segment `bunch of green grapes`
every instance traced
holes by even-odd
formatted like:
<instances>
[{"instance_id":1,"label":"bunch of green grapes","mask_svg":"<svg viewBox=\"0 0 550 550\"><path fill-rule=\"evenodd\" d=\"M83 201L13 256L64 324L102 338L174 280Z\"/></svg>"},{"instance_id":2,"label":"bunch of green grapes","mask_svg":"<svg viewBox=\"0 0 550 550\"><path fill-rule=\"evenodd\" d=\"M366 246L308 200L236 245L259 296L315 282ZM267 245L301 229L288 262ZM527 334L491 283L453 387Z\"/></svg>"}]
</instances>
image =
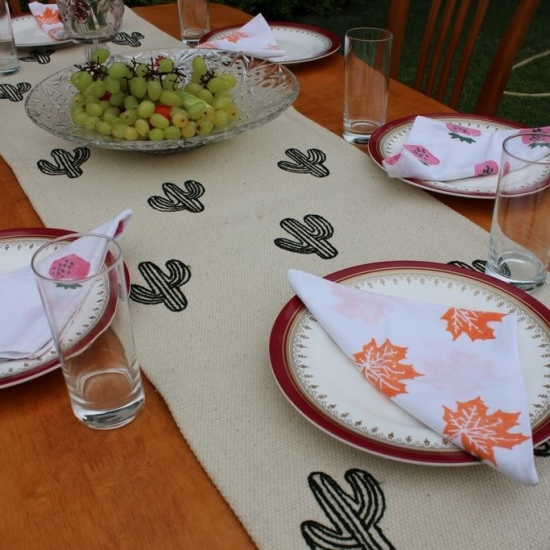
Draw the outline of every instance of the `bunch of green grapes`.
<instances>
[{"instance_id":1,"label":"bunch of green grapes","mask_svg":"<svg viewBox=\"0 0 550 550\"><path fill-rule=\"evenodd\" d=\"M197 56L192 59L192 73L189 80L175 65L173 60L161 57L146 63L116 61L106 66L108 51L99 49L95 51L90 61L85 65L76 66L79 70L71 74L71 82L78 92L73 97L71 117L77 125L104 135L130 141L141 140L172 140L210 134L214 129L226 126L239 115L233 100L231 91L237 84L235 76L229 73L217 74L208 68L204 58Z\"/></svg>"}]
</instances>

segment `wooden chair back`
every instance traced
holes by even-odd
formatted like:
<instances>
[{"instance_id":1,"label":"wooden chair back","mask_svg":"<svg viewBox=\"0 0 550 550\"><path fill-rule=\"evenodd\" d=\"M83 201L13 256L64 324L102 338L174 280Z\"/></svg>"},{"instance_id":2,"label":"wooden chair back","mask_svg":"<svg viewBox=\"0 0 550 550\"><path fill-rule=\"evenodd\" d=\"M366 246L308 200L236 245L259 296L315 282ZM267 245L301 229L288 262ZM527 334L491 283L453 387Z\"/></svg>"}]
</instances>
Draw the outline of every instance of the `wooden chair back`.
<instances>
[{"instance_id":1,"label":"wooden chair back","mask_svg":"<svg viewBox=\"0 0 550 550\"><path fill-rule=\"evenodd\" d=\"M457 108L477 40L480 33L490 0L433 0L427 17L412 87L455 109ZM504 34L501 38L499 47L492 61L481 89L474 111L474 113L495 116L516 57L541 0L519 0L514 14ZM393 79L398 79L410 5L410 0L392 0L389 13L387 27L394 35L390 75Z\"/></svg>"}]
</instances>

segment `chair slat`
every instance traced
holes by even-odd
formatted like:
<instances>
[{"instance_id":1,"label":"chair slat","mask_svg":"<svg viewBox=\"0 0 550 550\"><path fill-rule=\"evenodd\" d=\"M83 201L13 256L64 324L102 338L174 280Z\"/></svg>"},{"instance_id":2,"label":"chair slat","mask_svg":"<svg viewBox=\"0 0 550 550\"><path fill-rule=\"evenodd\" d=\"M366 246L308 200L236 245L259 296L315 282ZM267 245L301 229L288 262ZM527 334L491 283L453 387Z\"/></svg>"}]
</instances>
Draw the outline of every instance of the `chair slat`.
<instances>
[{"instance_id":1,"label":"chair slat","mask_svg":"<svg viewBox=\"0 0 550 550\"><path fill-rule=\"evenodd\" d=\"M424 90L427 95L431 95L435 81L438 67L444 51L444 47L452 20L456 4L456 0L448 0L445 6L438 30L435 44L432 53L431 60L427 68L428 70Z\"/></svg>"},{"instance_id":2,"label":"chair slat","mask_svg":"<svg viewBox=\"0 0 550 550\"><path fill-rule=\"evenodd\" d=\"M505 87L521 45L539 5L541 0L521 0L504 34L480 92L475 109L476 113L492 115L497 112Z\"/></svg>"},{"instance_id":3,"label":"chair slat","mask_svg":"<svg viewBox=\"0 0 550 550\"><path fill-rule=\"evenodd\" d=\"M436 91L434 97L440 101L444 100L455 58L460 41L464 28L471 4L471 0L462 0L459 5L458 11L454 23L452 32L450 36L439 78L439 83Z\"/></svg>"},{"instance_id":4,"label":"chair slat","mask_svg":"<svg viewBox=\"0 0 550 550\"><path fill-rule=\"evenodd\" d=\"M458 105L478 38L491 0L450 0L432 0L427 16L412 87L456 109ZM505 33L501 38L499 47L492 61L480 93L474 112L480 114L495 115L516 57L541 0L518 0L518 5ZM406 27L411 4L410 0L392 0L389 13L387 27L394 35L390 75L393 79L398 79L402 53L405 46ZM471 10L474 12L470 25L468 21Z\"/></svg>"},{"instance_id":5,"label":"chair slat","mask_svg":"<svg viewBox=\"0 0 550 550\"><path fill-rule=\"evenodd\" d=\"M463 49L461 53L461 61L458 67L449 100L449 106L456 109L459 101L466 78L467 73L475 47L479 33L480 33L487 9L488 9L490 0L480 0L471 26L470 31Z\"/></svg>"},{"instance_id":6,"label":"chair slat","mask_svg":"<svg viewBox=\"0 0 550 550\"><path fill-rule=\"evenodd\" d=\"M439 11L441 6L442 0L433 0L428 16L418 59L417 68L413 84L413 88L418 89L422 88L423 77L425 68L428 64L428 59L431 43L433 33L436 26ZM399 3L399 0L393 0L393 3Z\"/></svg>"}]
</instances>

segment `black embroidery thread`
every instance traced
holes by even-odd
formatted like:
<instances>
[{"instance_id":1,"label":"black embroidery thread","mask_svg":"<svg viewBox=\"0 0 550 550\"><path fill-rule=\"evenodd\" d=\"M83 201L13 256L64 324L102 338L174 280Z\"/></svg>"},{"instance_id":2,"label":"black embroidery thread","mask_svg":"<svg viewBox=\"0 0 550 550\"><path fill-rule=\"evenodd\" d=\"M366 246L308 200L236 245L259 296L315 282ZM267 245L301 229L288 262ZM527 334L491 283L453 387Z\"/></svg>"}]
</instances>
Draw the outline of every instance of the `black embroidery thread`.
<instances>
[{"instance_id":1,"label":"black embroidery thread","mask_svg":"<svg viewBox=\"0 0 550 550\"><path fill-rule=\"evenodd\" d=\"M178 185L168 182L161 185L166 197L157 196L153 196L148 199L148 204L156 210L163 212L175 212L183 210L187 210L193 213L203 212L204 206L199 199L204 193L205 189L199 182L192 180L188 180L184 182L185 190L181 189Z\"/></svg>"},{"instance_id":2,"label":"black embroidery thread","mask_svg":"<svg viewBox=\"0 0 550 550\"><path fill-rule=\"evenodd\" d=\"M15 86L11 84L0 84L0 99L7 99L13 102L17 102L25 100L23 94L27 92L31 89L31 84L24 82L23 83L19 83Z\"/></svg>"},{"instance_id":3,"label":"black embroidery thread","mask_svg":"<svg viewBox=\"0 0 550 550\"><path fill-rule=\"evenodd\" d=\"M338 252L327 240L334 235L334 230L331 224L325 219L318 215L311 214L304 217L305 224L291 218L285 218L280 223L281 227L290 234L294 236L299 242L293 241L288 239L280 238L275 239L275 244L280 248L292 252L303 254L310 254L314 253L323 259L331 259L337 256Z\"/></svg>"},{"instance_id":4,"label":"black embroidery thread","mask_svg":"<svg viewBox=\"0 0 550 550\"><path fill-rule=\"evenodd\" d=\"M546 442L534 448L534 455L538 457L550 457L550 441L546 441Z\"/></svg>"},{"instance_id":5,"label":"black embroidery thread","mask_svg":"<svg viewBox=\"0 0 550 550\"><path fill-rule=\"evenodd\" d=\"M278 162L278 166L285 171L301 174L310 174L316 177L320 178L328 176L330 173L329 169L323 165L326 159L326 154L317 149L308 149L306 154L294 148L290 148L285 151L286 155L295 162L283 161Z\"/></svg>"},{"instance_id":6,"label":"black embroidery thread","mask_svg":"<svg viewBox=\"0 0 550 550\"><path fill-rule=\"evenodd\" d=\"M187 283L191 276L190 269L182 262L178 260L172 259L167 261L165 265L168 270L168 275L152 262L143 262L139 263L138 268L141 274L150 287L148 288L135 284L131 284L130 295L131 299L141 304L150 305L164 304L171 312L180 312L186 309L188 303L186 298L179 287Z\"/></svg>"},{"instance_id":7,"label":"black embroidery thread","mask_svg":"<svg viewBox=\"0 0 550 550\"><path fill-rule=\"evenodd\" d=\"M313 472L308 477L308 484L317 502L329 520L331 528L312 520L304 521L301 525L301 533L310 549L317 550L396 550L384 534L379 524L383 517L386 505L384 493L375 478L367 472L353 468L345 473L344 478L354 491L351 495L345 492L331 476L321 472Z\"/></svg>"},{"instance_id":8,"label":"black embroidery thread","mask_svg":"<svg viewBox=\"0 0 550 550\"><path fill-rule=\"evenodd\" d=\"M30 51L28 56L22 57L21 56L20 60L26 62L36 62L42 65L50 63L51 59L51 55L56 51L54 50L36 50L34 51Z\"/></svg>"},{"instance_id":9,"label":"black embroidery thread","mask_svg":"<svg viewBox=\"0 0 550 550\"><path fill-rule=\"evenodd\" d=\"M486 260L477 259L472 262L472 265L466 263L459 260L455 260L448 262L448 265L451 265L480 272L485 274Z\"/></svg>"},{"instance_id":10,"label":"black embroidery thread","mask_svg":"<svg viewBox=\"0 0 550 550\"><path fill-rule=\"evenodd\" d=\"M61 149L56 149L52 150L51 155L57 164L44 160L38 160L37 165L41 172L45 174L54 176L65 175L72 179L79 177L84 173L79 167L90 158L90 149L86 147L76 147L72 153Z\"/></svg>"},{"instance_id":11,"label":"black embroidery thread","mask_svg":"<svg viewBox=\"0 0 550 550\"><path fill-rule=\"evenodd\" d=\"M112 41L114 43L120 45L133 47L137 47L141 46L140 40L146 38L141 33L137 32L132 32L130 36L127 32L119 32L116 36Z\"/></svg>"}]
</instances>

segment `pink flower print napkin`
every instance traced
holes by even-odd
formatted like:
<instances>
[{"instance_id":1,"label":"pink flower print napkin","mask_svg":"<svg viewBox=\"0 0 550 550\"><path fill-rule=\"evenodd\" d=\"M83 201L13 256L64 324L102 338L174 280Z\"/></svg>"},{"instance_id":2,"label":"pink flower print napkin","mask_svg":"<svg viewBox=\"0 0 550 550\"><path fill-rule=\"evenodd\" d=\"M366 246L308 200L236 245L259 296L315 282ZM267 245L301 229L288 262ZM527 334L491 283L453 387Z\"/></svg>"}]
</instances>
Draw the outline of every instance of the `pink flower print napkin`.
<instances>
[{"instance_id":1,"label":"pink flower print napkin","mask_svg":"<svg viewBox=\"0 0 550 550\"><path fill-rule=\"evenodd\" d=\"M67 38L63 25L60 21L59 18L58 8L56 4L43 4L39 2L30 2L28 5L29 9L39 25L44 31L47 34L54 40L62 40Z\"/></svg>"},{"instance_id":2,"label":"pink flower print napkin","mask_svg":"<svg viewBox=\"0 0 550 550\"><path fill-rule=\"evenodd\" d=\"M26 267L0 275L0 359L8 360L35 357L41 355L53 345L49 328L33 273L30 264ZM49 269L54 270L64 260L77 260L76 264L78 268L82 267L87 272L92 265L103 261L105 250L91 250L81 238L64 247L44 260L49 263L57 261ZM129 225L132 213L129 209L97 228L93 232L117 238L121 237ZM68 320L73 310L70 303L66 320Z\"/></svg>"},{"instance_id":3,"label":"pink flower print napkin","mask_svg":"<svg viewBox=\"0 0 550 550\"><path fill-rule=\"evenodd\" d=\"M350 361L350 368L359 368L365 379L365 384L370 383L394 402L443 437L506 475L527 485L539 483L534 464L532 435L517 345L516 319L513 314L467 310L368 292L337 283L297 270L290 270L287 275L290 286Z\"/></svg>"},{"instance_id":4,"label":"pink flower print napkin","mask_svg":"<svg viewBox=\"0 0 550 550\"><path fill-rule=\"evenodd\" d=\"M233 32L222 39L218 39L199 44L198 48L203 48L216 49L230 51L239 51L252 56L264 58L272 58L273 61L283 61L286 55L286 51L281 49L277 44L272 31L270 27L262 15L259 14L241 28Z\"/></svg>"},{"instance_id":5,"label":"pink flower print napkin","mask_svg":"<svg viewBox=\"0 0 550 550\"><path fill-rule=\"evenodd\" d=\"M526 137L525 149L529 157L536 161L545 155L544 149L550 146L550 126L535 129L484 131L455 123L417 116L401 151L383 161L383 166L390 177L401 178L413 178L431 181L445 181L498 174L503 142L506 137L519 133L537 132L544 136L541 140L540 147L530 143Z\"/></svg>"}]
</instances>

